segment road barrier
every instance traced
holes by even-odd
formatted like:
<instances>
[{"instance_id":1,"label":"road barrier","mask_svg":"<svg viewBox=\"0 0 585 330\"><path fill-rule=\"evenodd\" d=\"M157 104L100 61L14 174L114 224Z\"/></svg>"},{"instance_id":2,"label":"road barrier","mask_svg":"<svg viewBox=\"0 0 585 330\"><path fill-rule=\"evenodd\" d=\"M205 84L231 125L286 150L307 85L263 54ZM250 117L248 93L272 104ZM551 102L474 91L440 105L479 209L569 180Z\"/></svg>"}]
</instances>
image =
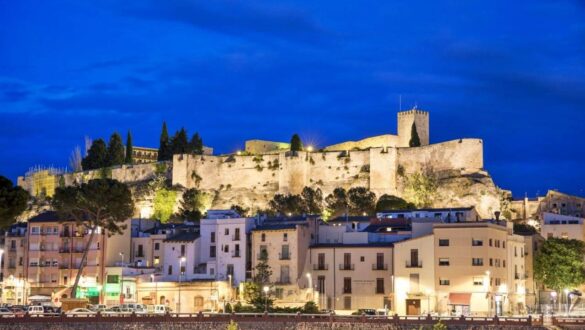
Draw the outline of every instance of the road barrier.
<instances>
[{"instance_id":1,"label":"road barrier","mask_svg":"<svg viewBox=\"0 0 585 330\"><path fill-rule=\"evenodd\" d=\"M347 316L328 314L314 314L250 313L214 314L212 313L194 313L140 314L133 313L119 314L105 314L101 313L91 314L40 314L4 315L0 316L0 324L15 323L50 323L103 322L150 322L154 323L159 322L165 323L170 322L178 323L187 322L228 322L232 321L239 322L297 322L348 323L370 323L404 325L431 325L440 322L446 325L489 325L512 326L531 326L542 325L542 319L538 319L531 316L523 317L467 317L463 316L455 317L433 316L429 315L425 316L370 316L366 315L356 316Z\"/></svg>"}]
</instances>

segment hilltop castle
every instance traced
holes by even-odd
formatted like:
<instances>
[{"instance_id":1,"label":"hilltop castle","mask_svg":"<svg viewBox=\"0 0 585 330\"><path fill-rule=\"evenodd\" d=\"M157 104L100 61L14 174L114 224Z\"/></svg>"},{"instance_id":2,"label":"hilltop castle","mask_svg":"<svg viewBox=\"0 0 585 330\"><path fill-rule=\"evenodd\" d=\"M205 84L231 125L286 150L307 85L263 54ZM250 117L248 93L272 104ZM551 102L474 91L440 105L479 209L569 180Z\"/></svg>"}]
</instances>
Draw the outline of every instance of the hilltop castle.
<instances>
[{"instance_id":1,"label":"hilltop castle","mask_svg":"<svg viewBox=\"0 0 585 330\"><path fill-rule=\"evenodd\" d=\"M275 194L300 193L304 187L320 188L325 196L338 187L348 188L360 186L368 188L379 196L389 194L412 199L420 192L413 181L412 177L429 176L433 184L432 206L441 207L476 206L481 216L489 217L500 208L498 192L490 176L483 169L483 144L481 139L462 139L430 144L429 112L414 109L398 113L397 135L389 134L371 137L356 141L348 141L325 147L319 151L288 152L289 146L285 143L255 140L246 142L246 153L241 155L233 154L216 156L212 155L175 155L168 172L173 185L203 190L213 196L212 208L229 208L233 203L253 209L265 208ZM111 170L111 177L130 184L151 179L157 174L157 163L117 167ZM99 170L60 175L54 178L61 185L70 185L100 176ZM420 141L420 147L408 147L414 122ZM37 191L31 178L21 177L18 185ZM150 201L137 201L141 214L149 214Z\"/></svg>"}]
</instances>

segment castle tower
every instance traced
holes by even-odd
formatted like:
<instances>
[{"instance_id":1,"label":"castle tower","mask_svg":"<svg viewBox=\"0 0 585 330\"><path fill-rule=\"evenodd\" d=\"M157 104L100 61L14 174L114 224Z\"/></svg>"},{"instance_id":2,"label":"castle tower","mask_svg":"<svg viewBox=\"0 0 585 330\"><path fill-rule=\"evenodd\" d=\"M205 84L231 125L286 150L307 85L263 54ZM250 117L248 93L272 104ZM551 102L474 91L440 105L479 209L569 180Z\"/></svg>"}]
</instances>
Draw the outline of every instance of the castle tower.
<instances>
[{"instance_id":1,"label":"castle tower","mask_svg":"<svg viewBox=\"0 0 585 330\"><path fill-rule=\"evenodd\" d=\"M398 147L409 147L409 142L411 138L411 131L413 122L416 123L417 132L422 146L428 145L430 133L429 130L429 114L428 112L416 109L406 111L398 112L397 118L398 132Z\"/></svg>"}]
</instances>

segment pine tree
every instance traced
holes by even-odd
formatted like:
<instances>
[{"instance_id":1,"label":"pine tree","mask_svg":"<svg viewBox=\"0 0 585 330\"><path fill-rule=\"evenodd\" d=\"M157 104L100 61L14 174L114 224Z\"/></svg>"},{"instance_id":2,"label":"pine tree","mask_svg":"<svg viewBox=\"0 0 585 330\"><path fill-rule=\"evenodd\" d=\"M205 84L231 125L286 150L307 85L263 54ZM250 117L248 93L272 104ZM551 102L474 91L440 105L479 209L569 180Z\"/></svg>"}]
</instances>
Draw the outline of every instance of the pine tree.
<instances>
[{"instance_id":1,"label":"pine tree","mask_svg":"<svg viewBox=\"0 0 585 330\"><path fill-rule=\"evenodd\" d=\"M127 136L126 144L126 148L125 153L126 151L125 159L125 163L128 164L132 164L133 162L133 149L132 136L130 131L128 131Z\"/></svg>"},{"instance_id":2,"label":"pine tree","mask_svg":"<svg viewBox=\"0 0 585 330\"><path fill-rule=\"evenodd\" d=\"M116 132L116 133L112 134L109 141L108 147L107 166L113 166L120 165L124 164L125 159L124 148L122 140L120 134Z\"/></svg>"},{"instance_id":3,"label":"pine tree","mask_svg":"<svg viewBox=\"0 0 585 330\"><path fill-rule=\"evenodd\" d=\"M203 142L199 134L196 132L192 137L191 141L190 142L190 146L191 152L198 155L202 155L203 153Z\"/></svg>"},{"instance_id":4,"label":"pine tree","mask_svg":"<svg viewBox=\"0 0 585 330\"><path fill-rule=\"evenodd\" d=\"M108 153L106 144L103 139L100 138L92 142L91 146L87 152L87 156L83 158L82 162L82 166L83 170L91 170L100 168L107 167Z\"/></svg>"},{"instance_id":5,"label":"pine tree","mask_svg":"<svg viewBox=\"0 0 585 330\"><path fill-rule=\"evenodd\" d=\"M300 137L298 134L294 134L291 139L290 146L290 150L293 151L302 151L303 149L303 145Z\"/></svg>"},{"instance_id":6,"label":"pine tree","mask_svg":"<svg viewBox=\"0 0 585 330\"><path fill-rule=\"evenodd\" d=\"M163 121L162 129L160 137L160 141L158 155L158 161L162 161L171 160L172 156L171 150L170 149L170 145L168 131L167 127L166 122Z\"/></svg>"},{"instance_id":7,"label":"pine tree","mask_svg":"<svg viewBox=\"0 0 585 330\"><path fill-rule=\"evenodd\" d=\"M175 134L171 140L171 150L173 155L176 154L181 154L190 153L189 146L186 129L182 128L181 129L181 130L175 133Z\"/></svg>"},{"instance_id":8,"label":"pine tree","mask_svg":"<svg viewBox=\"0 0 585 330\"><path fill-rule=\"evenodd\" d=\"M409 146L412 147L419 147L421 144L419 136L417 130L416 124L414 121L411 128L411 138L409 142Z\"/></svg>"}]
</instances>

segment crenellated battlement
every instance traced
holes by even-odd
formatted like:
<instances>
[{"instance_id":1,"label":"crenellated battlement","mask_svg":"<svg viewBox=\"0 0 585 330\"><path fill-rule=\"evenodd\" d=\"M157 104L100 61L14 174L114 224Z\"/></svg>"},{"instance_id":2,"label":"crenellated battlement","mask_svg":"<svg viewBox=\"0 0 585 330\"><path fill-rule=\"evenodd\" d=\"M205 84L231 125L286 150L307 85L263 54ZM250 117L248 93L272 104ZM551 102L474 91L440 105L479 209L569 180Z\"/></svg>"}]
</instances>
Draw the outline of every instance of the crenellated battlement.
<instances>
[{"instance_id":1,"label":"crenellated battlement","mask_svg":"<svg viewBox=\"0 0 585 330\"><path fill-rule=\"evenodd\" d=\"M398 112L398 116L400 117L401 116L413 115L415 114L420 115L429 116L429 112L427 111L416 109L412 109L410 110L402 111Z\"/></svg>"}]
</instances>

